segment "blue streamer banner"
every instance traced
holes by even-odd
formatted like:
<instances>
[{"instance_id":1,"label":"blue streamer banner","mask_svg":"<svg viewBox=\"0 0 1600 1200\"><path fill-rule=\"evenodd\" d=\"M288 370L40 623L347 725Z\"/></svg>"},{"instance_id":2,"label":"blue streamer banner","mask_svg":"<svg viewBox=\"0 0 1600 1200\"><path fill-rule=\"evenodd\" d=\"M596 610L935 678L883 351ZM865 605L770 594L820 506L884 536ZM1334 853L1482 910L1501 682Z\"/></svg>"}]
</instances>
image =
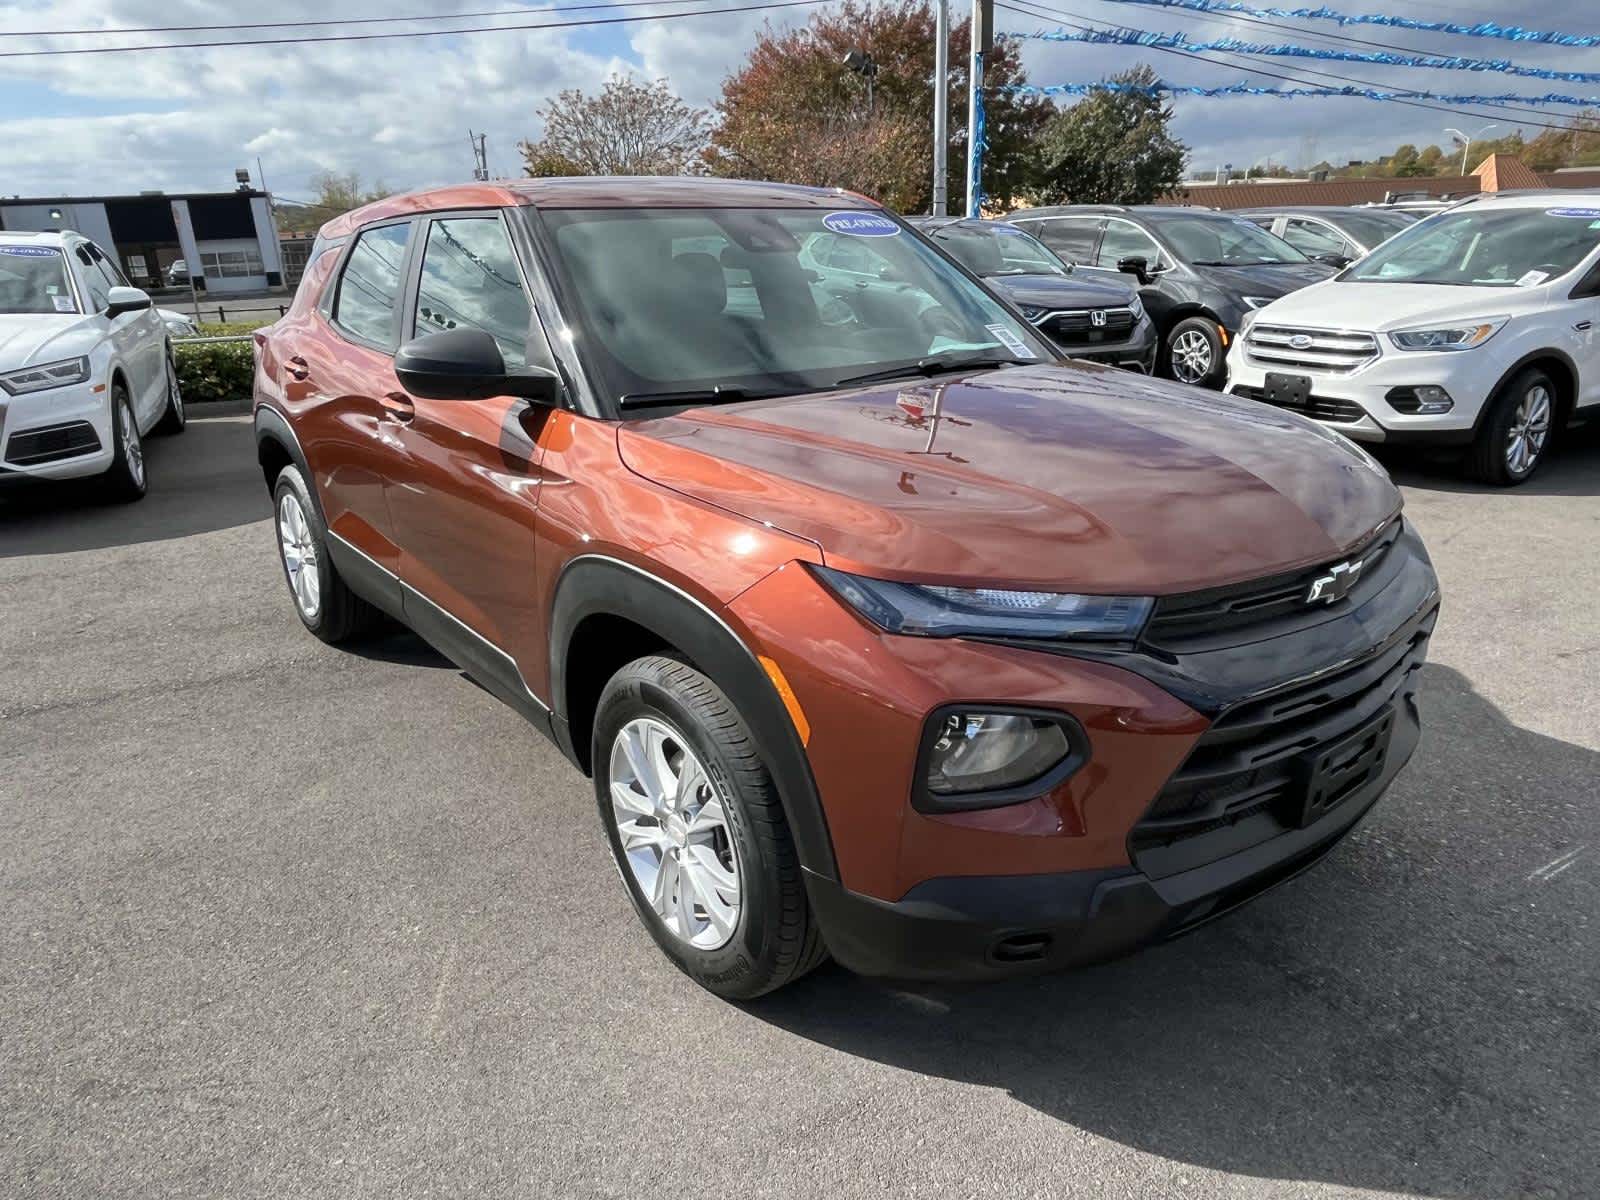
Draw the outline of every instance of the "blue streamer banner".
<instances>
[{"instance_id":1,"label":"blue streamer banner","mask_svg":"<svg viewBox=\"0 0 1600 1200\"><path fill-rule=\"evenodd\" d=\"M1484 38L1582 48L1600 46L1600 35L1578 35L1561 32L1530 30L1517 26L1503 26L1489 20L1468 25L1450 21L1432 21L1378 14L1349 14L1325 7L1305 8L1260 7L1233 0L1114 0L1119 3L1128 3L1160 8L1224 14L1230 13L1265 18L1312 19L1332 21L1342 26L1370 25Z\"/></svg>"},{"instance_id":2,"label":"blue streamer banner","mask_svg":"<svg viewBox=\"0 0 1600 1200\"><path fill-rule=\"evenodd\" d=\"M1345 97L1383 101L1416 99L1459 105L1530 104L1561 104L1588 107L1600 106L1600 97L1577 97L1554 94L1531 96L1512 94L1490 95L1462 95L1421 91L1389 91L1356 87L1304 87L1284 88L1252 85L1243 82L1215 87L1179 85L1161 81L1150 86L1107 81L1096 83L1045 85L1005 85L991 90L1013 94L1038 96L1083 95L1098 91L1136 93L1154 97L1163 94L1211 98L1246 95L1285 98L1322 98Z\"/></svg>"},{"instance_id":3,"label":"blue streamer banner","mask_svg":"<svg viewBox=\"0 0 1600 1200\"><path fill-rule=\"evenodd\" d=\"M1192 53L1217 52L1395 66L1490 72L1565 82L1600 83L1600 72L1567 71L1517 65L1507 60L1451 56L1402 54L1383 51L1370 52L1304 47L1286 43L1263 43L1224 38L1208 41L1193 41L1184 35L1124 29L1075 32L1061 30L998 34L1009 39L1119 45L1176 49Z\"/></svg>"}]
</instances>

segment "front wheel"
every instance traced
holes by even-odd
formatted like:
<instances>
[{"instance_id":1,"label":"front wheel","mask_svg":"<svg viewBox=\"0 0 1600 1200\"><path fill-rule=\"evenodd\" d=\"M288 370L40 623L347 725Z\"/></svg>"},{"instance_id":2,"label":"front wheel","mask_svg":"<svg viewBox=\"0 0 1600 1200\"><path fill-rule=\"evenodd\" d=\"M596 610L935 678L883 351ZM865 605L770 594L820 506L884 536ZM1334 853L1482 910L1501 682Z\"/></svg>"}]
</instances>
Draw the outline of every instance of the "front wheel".
<instances>
[{"instance_id":1,"label":"front wheel","mask_svg":"<svg viewBox=\"0 0 1600 1200\"><path fill-rule=\"evenodd\" d=\"M1493 398L1468 456L1468 465L1473 475L1484 483L1503 487L1516 486L1531 478L1545 458L1556 415L1555 391L1552 381L1543 371L1531 368L1518 373Z\"/></svg>"},{"instance_id":2,"label":"front wheel","mask_svg":"<svg viewBox=\"0 0 1600 1200\"><path fill-rule=\"evenodd\" d=\"M693 667L671 658L652 656L629 663L608 682L597 707L592 746L597 801L614 860L636 911L662 950L690 977L719 996L747 1000L776 989L812 969L826 954L807 902L796 850L772 779L740 715L716 684Z\"/></svg>"},{"instance_id":3,"label":"front wheel","mask_svg":"<svg viewBox=\"0 0 1600 1200\"><path fill-rule=\"evenodd\" d=\"M186 416L176 364L172 353L169 349L166 360L166 402L164 411L154 431L161 434L178 434L186 428Z\"/></svg>"},{"instance_id":4,"label":"front wheel","mask_svg":"<svg viewBox=\"0 0 1600 1200\"><path fill-rule=\"evenodd\" d=\"M147 493L147 480L143 445L126 387L120 382L113 382L110 387L113 449L113 462L101 478L101 484L107 497L115 501L128 502L139 500Z\"/></svg>"},{"instance_id":5,"label":"front wheel","mask_svg":"<svg viewBox=\"0 0 1600 1200\"><path fill-rule=\"evenodd\" d=\"M1210 388L1220 387L1224 369L1224 351L1217 325L1206 318L1192 317L1179 322L1169 331L1163 347L1163 356L1166 373L1179 382Z\"/></svg>"}]
</instances>

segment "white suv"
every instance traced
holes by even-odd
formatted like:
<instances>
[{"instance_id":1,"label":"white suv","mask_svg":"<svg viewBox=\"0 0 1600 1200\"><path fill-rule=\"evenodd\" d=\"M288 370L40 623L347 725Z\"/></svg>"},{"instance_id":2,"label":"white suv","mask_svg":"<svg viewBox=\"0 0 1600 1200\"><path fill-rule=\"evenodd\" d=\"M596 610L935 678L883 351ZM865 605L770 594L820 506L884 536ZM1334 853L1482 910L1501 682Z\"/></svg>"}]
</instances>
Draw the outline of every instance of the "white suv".
<instances>
[{"instance_id":1,"label":"white suv","mask_svg":"<svg viewBox=\"0 0 1600 1200\"><path fill-rule=\"evenodd\" d=\"M1316 419L1359 441L1464 444L1475 475L1491 484L1512 485L1528 479L1543 460L1552 433L1574 417L1600 415L1600 352L1594 327L1600 320L1600 195L1589 193L1513 193L1468 201L1414 224L1332 279L1290 294L1247 316L1228 358L1228 392L1284 407Z\"/></svg>"},{"instance_id":2,"label":"white suv","mask_svg":"<svg viewBox=\"0 0 1600 1200\"><path fill-rule=\"evenodd\" d=\"M73 232L0 232L0 484L22 478L64 479L103 475L107 492L119 499L137 499L147 490L141 436L157 428L174 433L185 427L184 411L167 328L147 294L130 286L117 265L93 241Z\"/></svg>"}]
</instances>

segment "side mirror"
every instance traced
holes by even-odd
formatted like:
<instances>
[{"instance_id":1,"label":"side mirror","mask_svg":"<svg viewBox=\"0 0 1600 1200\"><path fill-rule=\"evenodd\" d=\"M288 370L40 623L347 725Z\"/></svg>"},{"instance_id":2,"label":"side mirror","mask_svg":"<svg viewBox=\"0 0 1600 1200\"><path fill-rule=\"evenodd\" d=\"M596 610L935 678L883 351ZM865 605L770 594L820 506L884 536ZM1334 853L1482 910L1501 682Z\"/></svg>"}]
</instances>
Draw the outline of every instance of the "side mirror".
<instances>
[{"instance_id":1,"label":"side mirror","mask_svg":"<svg viewBox=\"0 0 1600 1200\"><path fill-rule=\"evenodd\" d=\"M474 329L458 329L420 335L401 346L394 357L395 372L404 389L418 397L443 400L467 400L510 395L544 405L557 404L561 389L559 377L547 368L528 367L513 373L508 372L497 343L489 333Z\"/></svg>"},{"instance_id":2,"label":"side mirror","mask_svg":"<svg viewBox=\"0 0 1600 1200\"><path fill-rule=\"evenodd\" d=\"M1341 269L1348 266L1355 260L1348 256L1337 253L1321 253L1313 256L1314 260Z\"/></svg>"},{"instance_id":3,"label":"side mirror","mask_svg":"<svg viewBox=\"0 0 1600 1200\"><path fill-rule=\"evenodd\" d=\"M1117 272L1133 274L1137 277L1141 285L1147 285L1151 283L1156 272L1152 271L1146 258L1142 256L1130 256L1117 260Z\"/></svg>"},{"instance_id":4,"label":"side mirror","mask_svg":"<svg viewBox=\"0 0 1600 1200\"><path fill-rule=\"evenodd\" d=\"M116 286L109 289L107 296L107 307L104 314L109 318L114 318L125 313L147 310L153 305L148 293L133 287Z\"/></svg>"}]
</instances>

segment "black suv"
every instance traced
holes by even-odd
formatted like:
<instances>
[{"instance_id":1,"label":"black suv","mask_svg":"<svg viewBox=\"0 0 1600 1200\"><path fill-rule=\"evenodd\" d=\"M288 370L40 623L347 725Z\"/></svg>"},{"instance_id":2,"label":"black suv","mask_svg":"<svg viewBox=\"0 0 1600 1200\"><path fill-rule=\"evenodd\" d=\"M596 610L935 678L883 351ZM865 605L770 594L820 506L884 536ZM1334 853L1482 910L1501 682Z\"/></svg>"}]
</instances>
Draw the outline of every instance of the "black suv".
<instances>
[{"instance_id":1,"label":"black suv","mask_svg":"<svg viewBox=\"0 0 1600 1200\"><path fill-rule=\"evenodd\" d=\"M1059 256L1094 271L1130 273L1139 279L1141 298L1161 338L1159 370L1180 381L1215 388L1223 384L1227 346L1239 328L1245 312L1337 273L1333 265L1315 261L1247 219L1209 209L1149 206L1058 206L1016 211L1006 219L1039 238Z\"/></svg>"},{"instance_id":2,"label":"black suv","mask_svg":"<svg viewBox=\"0 0 1600 1200\"><path fill-rule=\"evenodd\" d=\"M1145 312L1134 280L1126 277L1110 278L1095 272L1080 272L1031 235L1009 222L955 217L915 217L906 219L1018 309L1023 316L1065 352L1075 357L1154 373L1158 339L1153 324Z\"/></svg>"}]
</instances>

